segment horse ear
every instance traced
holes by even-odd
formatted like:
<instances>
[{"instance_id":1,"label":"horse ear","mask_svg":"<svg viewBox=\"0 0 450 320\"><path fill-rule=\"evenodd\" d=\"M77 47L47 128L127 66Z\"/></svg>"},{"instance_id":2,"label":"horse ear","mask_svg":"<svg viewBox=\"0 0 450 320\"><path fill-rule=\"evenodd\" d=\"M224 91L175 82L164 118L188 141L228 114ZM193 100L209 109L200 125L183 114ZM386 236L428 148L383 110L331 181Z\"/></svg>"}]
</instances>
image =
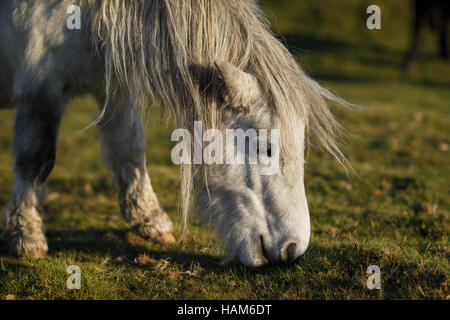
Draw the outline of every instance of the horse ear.
<instances>
[{"instance_id":1,"label":"horse ear","mask_svg":"<svg viewBox=\"0 0 450 320\"><path fill-rule=\"evenodd\" d=\"M219 74L219 79L222 83L224 90L223 94L226 101L234 108L249 108L262 99L262 94L260 86L256 78L252 75L225 61L216 60L214 63Z\"/></svg>"}]
</instances>

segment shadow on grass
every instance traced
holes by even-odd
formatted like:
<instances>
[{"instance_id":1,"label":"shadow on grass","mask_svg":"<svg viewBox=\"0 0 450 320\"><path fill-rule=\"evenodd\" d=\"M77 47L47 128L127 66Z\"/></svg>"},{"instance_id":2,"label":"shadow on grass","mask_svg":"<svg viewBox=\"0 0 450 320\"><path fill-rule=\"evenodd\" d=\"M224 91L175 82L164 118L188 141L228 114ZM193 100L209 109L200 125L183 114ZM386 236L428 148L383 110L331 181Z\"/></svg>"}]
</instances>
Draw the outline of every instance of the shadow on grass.
<instances>
[{"instance_id":1,"label":"shadow on grass","mask_svg":"<svg viewBox=\"0 0 450 320\"><path fill-rule=\"evenodd\" d=\"M171 245L151 244L152 249L144 244L131 243L128 238L131 231L127 229L89 229L87 230L48 230L46 233L49 249L49 255L52 256L62 253L67 254L76 254L85 257L108 256L112 259L119 257L124 256L131 261L140 254L144 254L155 260L167 259L172 262L179 265L184 268L189 268L193 263L197 264L207 271L213 271L218 273L225 272L229 272L231 268L236 274L252 272L257 273L266 273L277 272L282 268L289 268L296 265L302 266L305 265L305 261L303 257L292 264L279 264L257 268L245 267L237 261L232 262L226 265L221 265L221 257L206 254L202 254L195 252L190 252L190 249L181 247L181 245ZM311 247L305 255L310 258L320 259L320 256L334 256L337 254L331 250L327 250L316 247ZM8 256L8 244L3 238L0 242L0 256ZM319 261L308 259L306 264L318 265ZM133 267L139 268L139 265L129 264Z\"/></svg>"},{"instance_id":2,"label":"shadow on grass","mask_svg":"<svg viewBox=\"0 0 450 320\"><path fill-rule=\"evenodd\" d=\"M201 254L185 252L177 245L150 244L156 249L149 249L146 245L131 243L128 238L131 231L127 229L90 229L88 230L48 230L46 233L50 256L60 253L73 253L81 255L85 258L90 255L95 256L108 256L113 259L121 256L125 256L130 259L144 253L154 259L168 259L184 267L188 267L195 263L199 263L203 268L208 269L212 268L221 270L220 259L207 254ZM9 255L7 242L4 239L0 239L0 256L5 256Z\"/></svg>"},{"instance_id":3,"label":"shadow on grass","mask_svg":"<svg viewBox=\"0 0 450 320\"><path fill-rule=\"evenodd\" d=\"M296 276L292 283L285 284L290 287L296 283L322 289L337 288L348 290L365 289L362 279L366 277L365 270L371 264L379 265L383 272L384 296L397 297L401 286L403 292L401 296L408 296L413 288L418 285L427 290L440 290L447 277L445 272L413 262L406 258L379 247L367 246L360 244L343 244L335 246L320 245L312 243L306 254L291 264L281 264L257 268L249 268L235 262L225 266L220 265L219 257L206 254L192 253L188 249L175 246L156 245L150 249L144 245L130 243L127 239L130 231L125 229L121 230L114 229L96 230L83 231L71 230L49 230L47 235L51 256L61 253L76 253L83 261L96 260L99 256L109 256L112 260L117 257L125 255L128 261L127 267L133 269L146 267L133 262L135 257L144 254L156 261L165 260L187 271L194 265L200 266L206 273L225 274L233 273L240 278L251 278L256 275L261 274L276 278L281 276L285 273L295 272ZM1 240L0 245L0 257L8 254L6 241ZM321 278L317 282L319 274Z\"/></svg>"}]
</instances>

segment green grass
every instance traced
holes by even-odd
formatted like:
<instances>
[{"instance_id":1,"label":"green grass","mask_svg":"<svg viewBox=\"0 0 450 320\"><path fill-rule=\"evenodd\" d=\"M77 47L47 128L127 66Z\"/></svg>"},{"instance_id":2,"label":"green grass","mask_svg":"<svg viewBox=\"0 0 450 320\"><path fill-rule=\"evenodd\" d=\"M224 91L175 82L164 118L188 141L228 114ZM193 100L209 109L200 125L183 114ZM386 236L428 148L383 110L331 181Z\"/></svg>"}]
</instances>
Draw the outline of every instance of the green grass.
<instances>
[{"instance_id":1,"label":"green grass","mask_svg":"<svg viewBox=\"0 0 450 320\"><path fill-rule=\"evenodd\" d=\"M281 299L449 299L449 262L450 98L450 65L437 59L437 46L431 34L427 33L420 69L415 75L407 75L401 70L402 59L408 44L408 24L412 15L406 2L379 2L382 9L382 31L370 31L365 28L365 11L370 1L349 0L344 2L319 0L303 1L274 0L265 2L270 21L290 48L300 48L297 54L304 68L316 79L346 99L366 107L357 111L337 109L336 116L352 134L345 151L356 172L348 176L336 162L313 149L309 152L305 178L312 223L312 235L310 247L306 254L293 265L251 269L238 264L224 267L218 265L223 253L220 245L208 227L193 218L186 246L152 244L131 233L121 219L116 199L117 188L110 183L112 177L102 163L95 129L77 133L88 125L98 110L90 97L81 97L71 102L62 126L56 166L49 180L49 194L44 207L50 252L43 260L18 259L7 255L7 244L0 241L0 299L10 294L20 298L47 299ZM148 123L148 165L153 184L162 204L175 222L176 236L181 237L181 223L177 212L178 168L170 162L170 127L161 126L157 115ZM0 110L0 204L6 203L13 183L11 151L14 110ZM382 272L382 290L369 291L366 286L366 270L369 265L379 265ZM66 268L74 263L82 269L82 290L68 290ZM424 208L411 208L416 203L422 203ZM124 256L121 263L114 259Z\"/></svg>"}]
</instances>

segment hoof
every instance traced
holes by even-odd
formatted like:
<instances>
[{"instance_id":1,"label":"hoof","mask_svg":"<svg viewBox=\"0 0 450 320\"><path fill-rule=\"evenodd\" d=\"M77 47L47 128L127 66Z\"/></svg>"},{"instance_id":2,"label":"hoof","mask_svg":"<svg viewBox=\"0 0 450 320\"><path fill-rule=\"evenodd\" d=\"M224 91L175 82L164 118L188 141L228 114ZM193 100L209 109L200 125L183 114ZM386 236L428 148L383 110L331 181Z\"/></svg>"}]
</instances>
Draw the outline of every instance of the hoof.
<instances>
[{"instance_id":1,"label":"hoof","mask_svg":"<svg viewBox=\"0 0 450 320\"><path fill-rule=\"evenodd\" d=\"M176 239L172 233L165 233L167 234L163 234L160 238L160 242L163 244L172 244L176 242Z\"/></svg>"},{"instance_id":2,"label":"hoof","mask_svg":"<svg viewBox=\"0 0 450 320\"><path fill-rule=\"evenodd\" d=\"M417 73L418 69L418 63L414 61L407 62L405 69L408 74L413 74Z\"/></svg>"},{"instance_id":3,"label":"hoof","mask_svg":"<svg viewBox=\"0 0 450 320\"><path fill-rule=\"evenodd\" d=\"M173 230L173 225L169 217L165 211L161 209L157 201L147 201L145 197L138 198L134 197L128 197L120 202L122 216L131 226L133 231L140 236L146 239L159 243L171 243L176 241L172 234Z\"/></svg>"},{"instance_id":4,"label":"hoof","mask_svg":"<svg viewBox=\"0 0 450 320\"><path fill-rule=\"evenodd\" d=\"M46 240L44 235L39 235L38 237L34 236L32 237L16 236L10 241L9 246L9 250L12 255L19 257L27 257L37 259L45 257L47 252L48 252L48 248Z\"/></svg>"},{"instance_id":5,"label":"hoof","mask_svg":"<svg viewBox=\"0 0 450 320\"><path fill-rule=\"evenodd\" d=\"M173 229L172 223L166 212L159 210L154 210L151 215L142 219L143 221L133 226L133 230L139 235L146 239L159 243L171 243L175 242L175 238L172 233Z\"/></svg>"}]
</instances>

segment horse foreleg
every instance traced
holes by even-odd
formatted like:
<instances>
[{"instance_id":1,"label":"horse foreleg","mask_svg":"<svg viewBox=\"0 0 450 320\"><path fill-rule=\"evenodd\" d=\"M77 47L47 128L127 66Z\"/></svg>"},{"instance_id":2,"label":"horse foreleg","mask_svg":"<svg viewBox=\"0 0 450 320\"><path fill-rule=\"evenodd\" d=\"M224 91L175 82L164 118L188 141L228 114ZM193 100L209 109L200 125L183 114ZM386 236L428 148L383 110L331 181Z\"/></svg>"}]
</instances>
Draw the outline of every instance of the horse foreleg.
<instances>
[{"instance_id":1,"label":"horse foreleg","mask_svg":"<svg viewBox=\"0 0 450 320\"><path fill-rule=\"evenodd\" d=\"M175 240L172 234L173 226L171 221L167 214L161 207L154 191L147 171L145 151L146 146L145 133L139 110L133 110L130 103L126 98L122 98L122 102L118 101L107 107L107 111L98 126L101 140L102 150L107 162L115 174L119 187L119 201L122 215L127 223L129 223L134 231L145 238L160 242L171 242Z\"/></svg>"},{"instance_id":2,"label":"horse foreleg","mask_svg":"<svg viewBox=\"0 0 450 320\"><path fill-rule=\"evenodd\" d=\"M14 160L15 182L12 195L3 212L4 237L9 241L9 249L12 254L19 256L41 257L45 255L48 249L44 233L45 229L40 211L41 203L45 188L45 182L53 167L56 153L56 147L58 131L63 110L63 103L62 98L49 93L44 85L31 92L23 93L16 97L17 109L15 124L14 153Z\"/></svg>"}]
</instances>

